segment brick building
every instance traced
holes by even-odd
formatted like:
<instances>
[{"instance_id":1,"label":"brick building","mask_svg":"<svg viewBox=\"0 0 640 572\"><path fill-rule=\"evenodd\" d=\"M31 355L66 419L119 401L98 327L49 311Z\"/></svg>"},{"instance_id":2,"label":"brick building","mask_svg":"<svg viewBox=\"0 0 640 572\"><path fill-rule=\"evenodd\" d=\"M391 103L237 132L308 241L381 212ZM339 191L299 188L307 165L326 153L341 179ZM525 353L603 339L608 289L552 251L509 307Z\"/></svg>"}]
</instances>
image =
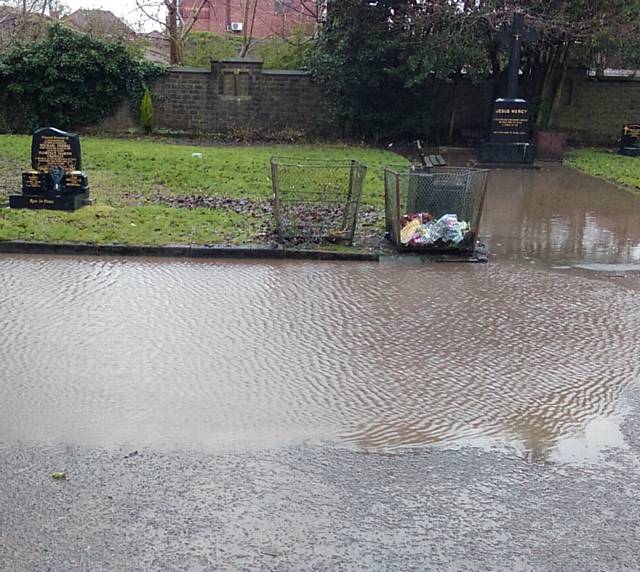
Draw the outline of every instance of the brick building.
<instances>
[{"instance_id":1,"label":"brick building","mask_svg":"<svg viewBox=\"0 0 640 572\"><path fill-rule=\"evenodd\" d=\"M312 0L256 0L256 9L252 33L253 37L260 38L268 37L273 35L288 36L293 28L302 27L311 33L317 19L316 2ZM222 34L228 32L239 34L243 34L245 24L245 7L248 0L207 0L198 14L198 10L203 0L183 0L180 9L182 20L187 22L197 14L197 18L192 29L196 31L206 31ZM248 25L250 26L252 18L250 13ZM253 6L253 0L249 0L249 6Z\"/></svg>"}]
</instances>

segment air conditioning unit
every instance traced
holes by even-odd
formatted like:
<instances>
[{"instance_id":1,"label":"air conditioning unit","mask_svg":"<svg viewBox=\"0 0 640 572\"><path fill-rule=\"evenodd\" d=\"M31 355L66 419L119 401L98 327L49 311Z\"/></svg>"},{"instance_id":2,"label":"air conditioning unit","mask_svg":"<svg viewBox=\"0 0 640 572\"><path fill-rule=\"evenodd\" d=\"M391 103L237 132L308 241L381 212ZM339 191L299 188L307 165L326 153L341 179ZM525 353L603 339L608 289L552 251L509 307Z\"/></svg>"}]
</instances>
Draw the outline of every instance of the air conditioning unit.
<instances>
[{"instance_id":1,"label":"air conditioning unit","mask_svg":"<svg viewBox=\"0 0 640 572\"><path fill-rule=\"evenodd\" d=\"M243 30L243 23L241 22L232 22L230 25L230 30L234 32L239 32Z\"/></svg>"}]
</instances>

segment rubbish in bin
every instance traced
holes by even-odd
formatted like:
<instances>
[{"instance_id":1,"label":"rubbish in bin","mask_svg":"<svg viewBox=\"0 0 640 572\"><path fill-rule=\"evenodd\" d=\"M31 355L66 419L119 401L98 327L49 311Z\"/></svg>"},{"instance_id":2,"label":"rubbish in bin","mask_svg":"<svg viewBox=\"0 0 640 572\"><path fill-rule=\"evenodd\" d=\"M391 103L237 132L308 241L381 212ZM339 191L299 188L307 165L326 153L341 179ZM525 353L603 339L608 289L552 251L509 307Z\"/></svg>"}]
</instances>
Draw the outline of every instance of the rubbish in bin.
<instances>
[{"instance_id":1,"label":"rubbish in bin","mask_svg":"<svg viewBox=\"0 0 640 572\"><path fill-rule=\"evenodd\" d=\"M469 231L470 225L465 221L458 221L457 214L446 214L435 221L430 213L412 213L402 217L401 223L402 227L401 232L401 243L406 246L427 246L435 244L439 241L444 245L452 243L456 245L460 244L465 238L465 234Z\"/></svg>"},{"instance_id":2,"label":"rubbish in bin","mask_svg":"<svg viewBox=\"0 0 640 572\"><path fill-rule=\"evenodd\" d=\"M462 225L468 226L467 222L459 222L456 214L446 214L440 218L437 223L442 231L441 236L442 240L446 242L451 242L458 244L463 241Z\"/></svg>"},{"instance_id":3,"label":"rubbish in bin","mask_svg":"<svg viewBox=\"0 0 640 572\"><path fill-rule=\"evenodd\" d=\"M386 167L384 172L385 190L385 228L389 239L400 250L408 250L439 253L443 251L461 253L475 251L486 189L487 171L467 168L448 167L426 170L416 170L406 166L398 167Z\"/></svg>"}]
</instances>

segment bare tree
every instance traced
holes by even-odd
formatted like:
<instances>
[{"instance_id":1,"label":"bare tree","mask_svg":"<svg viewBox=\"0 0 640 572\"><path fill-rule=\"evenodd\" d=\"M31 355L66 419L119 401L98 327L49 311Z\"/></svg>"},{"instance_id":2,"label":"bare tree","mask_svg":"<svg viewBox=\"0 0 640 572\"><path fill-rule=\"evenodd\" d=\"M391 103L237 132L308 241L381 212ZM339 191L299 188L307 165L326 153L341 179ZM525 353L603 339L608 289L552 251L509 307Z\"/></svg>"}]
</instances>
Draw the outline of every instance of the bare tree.
<instances>
[{"instance_id":1,"label":"bare tree","mask_svg":"<svg viewBox=\"0 0 640 572\"><path fill-rule=\"evenodd\" d=\"M245 57L251 46L253 41L253 34L256 17L258 0L244 0L243 23L243 42L239 57Z\"/></svg>"},{"instance_id":2,"label":"bare tree","mask_svg":"<svg viewBox=\"0 0 640 572\"><path fill-rule=\"evenodd\" d=\"M50 19L59 17L67 10L58 0L0 0L0 45L5 45L21 38L36 38L45 28Z\"/></svg>"},{"instance_id":3,"label":"bare tree","mask_svg":"<svg viewBox=\"0 0 640 572\"><path fill-rule=\"evenodd\" d=\"M299 0L299 4L292 7L293 10L317 22L321 22L325 9L326 1L320 0Z\"/></svg>"},{"instance_id":4,"label":"bare tree","mask_svg":"<svg viewBox=\"0 0 640 572\"><path fill-rule=\"evenodd\" d=\"M32 14L39 14L43 16L47 15L52 17L60 14L66 10L63 4L57 0L0 0L0 7L7 7L17 11L24 16Z\"/></svg>"},{"instance_id":5,"label":"bare tree","mask_svg":"<svg viewBox=\"0 0 640 572\"><path fill-rule=\"evenodd\" d=\"M274 19L272 10L269 6L271 0L259 0L255 3L247 0L244 3L244 9L248 8L247 4L260 4L255 19L257 23L253 28L258 27L262 30L269 30L268 37L277 38L293 44L299 44L302 36L309 40L315 36L326 15L326 0L277 0L275 14L281 17ZM249 16L247 24L251 27L252 19ZM236 0L236 4L243 5L243 0Z\"/></svg>"},{"instance_id":6,"label":"bare tree","mask_svg":"<svg viewBox=\"0 0 640 572\"><path fill-rule=\"evenodd\" d=\"M136 4L139 11L144 17L158 24L167 36L170 46L170 64L178 64L182 62L183 48L188 36L192 31L204 8L207 7L211 13L210 17L215 17L216 2L209 0L198 0L192 7L190 2L189 12L183 8L183 0L136 0ZM253 35L258 11L259 0L240 0L243 17L243 41L240 56L245 58L254 41ZM311 0L304 0L311 6Z\"/></svg>"},{"instance_id":7,"label":"bare tree","mask_svg":"<svg viewBox=\"0 0 640 572\"><path fill-rule=\"evenodd\" d=\"M214 7L209 0L198 0L194 7L186 17L182 9L182 0L136 0L137 9L148 19L158 24L166 33L170 46L170 64L178 64L182 63L182 52L185 40L193 28L204 7L208 6L212 11Z\"/></svg>"}]
</instances>

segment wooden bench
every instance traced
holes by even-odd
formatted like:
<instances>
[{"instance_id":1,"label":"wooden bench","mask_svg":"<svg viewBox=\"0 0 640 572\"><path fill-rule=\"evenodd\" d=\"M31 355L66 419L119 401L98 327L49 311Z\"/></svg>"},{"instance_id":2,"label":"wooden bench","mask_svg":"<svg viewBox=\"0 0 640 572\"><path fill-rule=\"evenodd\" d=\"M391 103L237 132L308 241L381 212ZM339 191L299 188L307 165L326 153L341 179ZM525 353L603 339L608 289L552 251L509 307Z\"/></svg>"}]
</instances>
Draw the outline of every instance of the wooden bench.
<instances>
[{"instance_id":1,"label":"wooden bench","mask_svg":"<svg viewBox=\"0 0 640 572\"><path fill-rule=\"evenodd\" d=\"M429 168L440 167L445 166L448 164L441 154L426 154L426 149L424 149L421 141L417 139L416 144L421 161L424 167ZM432 147L435 151L438 147Z\"/></svg>"},{"instance_id":2,"label":"wooden bench","mask_svg":"<svg viewBox=\"0 0 640 572\"><path fill-rule=\"evenodd\" d=\"M446 160L444 159L442 155L436 154L422 156L422 161L425 167L430 168L446 166L447 164Z\"/></svg>"}]
</instances>

